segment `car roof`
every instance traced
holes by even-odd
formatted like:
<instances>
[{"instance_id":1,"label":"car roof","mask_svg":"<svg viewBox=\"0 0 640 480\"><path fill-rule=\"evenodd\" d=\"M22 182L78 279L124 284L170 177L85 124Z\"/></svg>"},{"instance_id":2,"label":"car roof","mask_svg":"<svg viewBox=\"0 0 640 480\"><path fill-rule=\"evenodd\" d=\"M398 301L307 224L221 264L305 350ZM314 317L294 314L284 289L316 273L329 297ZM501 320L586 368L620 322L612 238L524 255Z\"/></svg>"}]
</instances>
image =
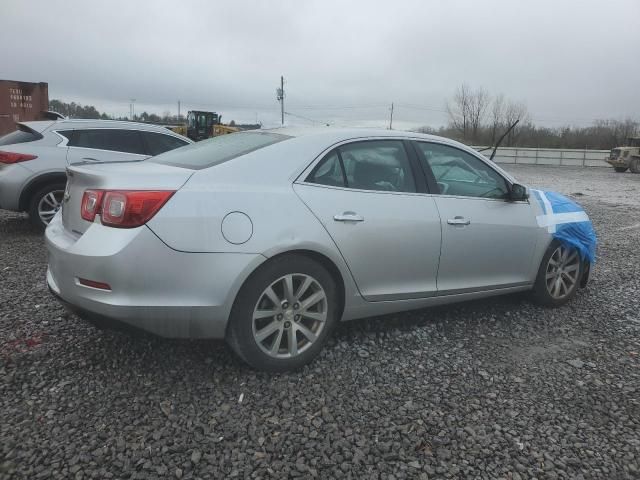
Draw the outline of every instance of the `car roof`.
<instances>
[{"instance_id":1,"label":"car roof","mask_svg":"<svg viewBox=\"0 0 640 480\"><path fill-rule=\"evenodd\" d=\"M79 119L59 119L61 120L48 121L18 122L38 132L43 132L49 129L55 130L62 129L87 128L114 128L142 130L169 134L192 142L190 140L164 126L146 123L115 120Z\"/></svg>"},{"instance_id":2,"label":"car roof","mask_svg":"<svg viewBox=\"0 0 640 480\"><path fill-rule=\"evenodd\" d=\"M285 127L258 130L258 132L267 132L285 135L290 137L299 138L311 137L320 138L330 144L348 140L386 137L395 138L418 139L434 141L448 144L469 149L469 147L461 143L451 139L434 135L408 131L367 128L349 128L327 127Z\"/></svg>"},{"instance_id":3,"label":"car roof","mask_svg":"<svg viewBox=\"0 0 640 480\"><path fill-rule=\"evenodd\" d=\"M457 147L486 162L508 179L514 181L511 175L472 148L453 140L438 136L404 131L365 128L307 127L282 127L275 128L243 131L210 139L190 146L163 153L151 161L197 170L203 170L203 175L207 175L206 171L212 168L216 169L216 178L222 178L221 175L228 175L231 180L237 172L245 184L253 183L262 185L272 182L282 182L294 180L317 159L336 145L345 142L364 140L377 140L385 138L402 140L406 139L430 141ZM225 142L227 138L236 138L240 147L248 145L239 138L252 135L263 135L282 136L281 140L214 162L210 153L218 147L217 141Z\"/></svg>"}]
</instances>

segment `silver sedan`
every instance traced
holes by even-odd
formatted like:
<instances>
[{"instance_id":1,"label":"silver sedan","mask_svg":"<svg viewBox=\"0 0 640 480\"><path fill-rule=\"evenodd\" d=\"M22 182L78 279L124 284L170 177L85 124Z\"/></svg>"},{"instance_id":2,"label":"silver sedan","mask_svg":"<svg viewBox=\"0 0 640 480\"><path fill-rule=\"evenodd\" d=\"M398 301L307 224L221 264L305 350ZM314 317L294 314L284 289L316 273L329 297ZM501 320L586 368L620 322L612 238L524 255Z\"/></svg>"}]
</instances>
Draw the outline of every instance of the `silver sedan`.
<instances>
[{"instance_id":1,"label":"silver sedan","mask_svg":"<svg viewBox=\"0 0 640 480\"><path fill-rule=\"evenodd\" d=\"M45 231L50 258L47 279L51 291L79 315L101 326L128 325L170 338L225 338L234 351L254 368L276 371L298 368L315 358L338 321L529 290L539 302L550 307L564 304L586 283L591 262L573 245L554 236L544 196L521 185L507 173L471 148L447 139L420 134L372 130L284 129L236 133L171 151L144 162L69 166L63 207Z\"/></svg>"}]
</instances>

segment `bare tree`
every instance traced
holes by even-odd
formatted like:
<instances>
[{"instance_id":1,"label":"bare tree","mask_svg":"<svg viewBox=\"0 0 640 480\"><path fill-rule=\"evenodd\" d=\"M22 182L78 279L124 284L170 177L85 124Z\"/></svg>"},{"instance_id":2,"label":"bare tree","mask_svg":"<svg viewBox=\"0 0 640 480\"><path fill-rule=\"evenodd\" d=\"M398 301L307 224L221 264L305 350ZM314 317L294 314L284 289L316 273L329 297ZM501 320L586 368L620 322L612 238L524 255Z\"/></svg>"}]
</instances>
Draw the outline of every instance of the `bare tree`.
<instances>
[{"instance_id":1,"label":"bare tree","mask_svg":"<svg viewBox=\"0 0 640 480\"><path fill-rule=\"evenodd\" d=\"M452 101L448 101L446 106L451 125L462 134L463 138L467 138L470 119L470 102L471 92L469 87L464 83L457 88Z\"/></svg>"},{"instance_id":2,"label":"bare tree","mask_svg":"<svg viewBox=\"0 0 640 480\"><path fill-rule=\"evenodd\" d=\"M484 88L480 87L473 91L471 91L469 95L468 109L469 113L469 123L471 131L471 140L476 143L478 139L478 131L481 126L487 108L490 102L490 95Z\"/></svg>"},{"instance_id":3,"label":"bare tree","mask_svg":"<svg viewBox=\"0 0 640 480\"><path fill-rule=\"evenodd\" d=\"M490 96L486 89L481 87L474 90L463 82L457 89L452 99L447 102L447 110L449 117L451 126L462 134L462 138L474 141L478 140L478 133L485 115L487 108L490 103Z\"/></svg>"},{"instance_id":4,"label":"bare tree","mask_svg":"<svg viewBox=\"0 0 640 480\"><path fill-rule=\"evenodd\" d=\"M505 108L504 115L504 123L506 126L510 126L518 120L520 121L518 126L510 131L506 139L507 141L506 146L512 146L515 140L523 127L528 121L528 117L529 117L527 108L525 104L521 102L508 102Z\"/></svg>"},{"instance_id":5,"label":"bare tree","mask_svg":"<svg viewBox=\"0 0 640 480\"><path fill-rule=\"evenodd\" d=\"M497 140L498 131L504 123L505 103L505 99L504 94L501 93L494 98L491 110L491 144L495 146L496 138Z\"/></svg>"}]
</instances>

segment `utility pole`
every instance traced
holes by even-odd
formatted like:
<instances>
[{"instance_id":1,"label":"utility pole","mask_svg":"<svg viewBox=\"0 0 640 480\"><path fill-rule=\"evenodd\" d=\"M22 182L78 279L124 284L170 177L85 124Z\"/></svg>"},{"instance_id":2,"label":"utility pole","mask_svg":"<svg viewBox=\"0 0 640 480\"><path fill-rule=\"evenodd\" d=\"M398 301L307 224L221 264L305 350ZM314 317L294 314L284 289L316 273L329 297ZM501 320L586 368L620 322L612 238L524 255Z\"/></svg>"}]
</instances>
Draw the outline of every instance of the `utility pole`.
<instances>
[{"instance_id":1,"label":"utility pole","mask_svg":"<svg viewBox=\"0 0 640 480\"><path fill-rule=\"evenodd\" d=\"M178 101L178 119L180 118L181 112L181 103L179 99Z\"/></svg>"},{"instance_id":2,"label":"utility pole","mask_svg":"<svg viewBox=\"0 0 640 480\"><path fill-rule=\"evenodd\" d=\"M392 129L393 115L394 109L394 105L392 101L391 105L390 114L390 120L389 127L390 131Z\"/></svg>"},{"instance_id":3,"label":"utility pole","mask_svg":"<svg viewBox=\"0 0 640 480\"><path fill-rule=\"evenodd\" d=\"M134 104L136 100L137 99L130 99L130 116L131 116L130 120L133 121L134 119L135 110L134 109Z\"/></svg>"},{"instance_id":4,"label":"utility pole","mask_svg":"<svg viewBox=\"0 0 640 480\"><path fill-rule=\"evenodd\" d=\"M276 89L277 95L277 100L280 102L281 106L281 124L284 125L284 99L285 95L284 90L284 79L282 75L281 78L281 83L280 88Z\"/></svg>"}]
</instances>

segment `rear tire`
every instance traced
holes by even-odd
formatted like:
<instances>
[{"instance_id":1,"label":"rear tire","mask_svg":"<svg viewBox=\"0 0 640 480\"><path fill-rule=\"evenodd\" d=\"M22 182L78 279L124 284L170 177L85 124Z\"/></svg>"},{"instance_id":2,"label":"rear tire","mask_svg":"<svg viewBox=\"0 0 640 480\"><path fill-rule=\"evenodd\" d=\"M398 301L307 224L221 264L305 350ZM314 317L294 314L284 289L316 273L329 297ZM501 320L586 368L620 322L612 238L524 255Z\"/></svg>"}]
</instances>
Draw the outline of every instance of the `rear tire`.
<instances>
[{"instance_id":1,"label":"rear tire","mask_svg":"<svg viewBox=\"0 0 640 480\"><path fill-rule=\"evenodd\" d=\"M43 229L47 226L55 214L61 207L63 199L65 187L65 183L52 183L40 189L33 194L30 201L28 213L31 223L38 228Z\"/></svg>"},{"instance_id":2,"label":"rear tire","mask_svg":"<svg viewBox=\"0 0 640 480\"><path fill-rule=\"evenodd\" d=\"M557 240L553 240L541 262L532 293L534 300L541 305L548 307L558 307L565 304L574 297L581 281L583 272L583 263L578 252L575 248L567 246Z\"/></svg>"},{"instance_id":3,"label":"rear tire","mask_svg":"<svg viewBox=\"0 0 640 480\"><path fill-rule=\"evenodd\" d=\"M339 298L336 283L330 274L323 266L303 255L297 254L287 254L276 258L263 265L245 282L237 296L231 311L226 337L227 342L239 357L255 369L272 372L280 372L298 369L310 362L317 356L339 319Z\"/></svg>"},{"instance_id":4,"label":"rear tire","mask_svg":"<svg viewBox=\"0 0 640 480\"><path fill-rule=\"evenodd\" d=\"M639 157L635 157L631 159L629 166L631 172L636 173L640 173L640 159Z\"/></svg>"},{"instance_id":5,"label":"rear tire","mask_svg":"<svg viewBox=\"0 0 640 480\"><path fill-rule=\"evenodd\" d=\"M614 167L615 172L619 173L623 173L627 171L628 167Z\"/></svg>"}]
</instances>

